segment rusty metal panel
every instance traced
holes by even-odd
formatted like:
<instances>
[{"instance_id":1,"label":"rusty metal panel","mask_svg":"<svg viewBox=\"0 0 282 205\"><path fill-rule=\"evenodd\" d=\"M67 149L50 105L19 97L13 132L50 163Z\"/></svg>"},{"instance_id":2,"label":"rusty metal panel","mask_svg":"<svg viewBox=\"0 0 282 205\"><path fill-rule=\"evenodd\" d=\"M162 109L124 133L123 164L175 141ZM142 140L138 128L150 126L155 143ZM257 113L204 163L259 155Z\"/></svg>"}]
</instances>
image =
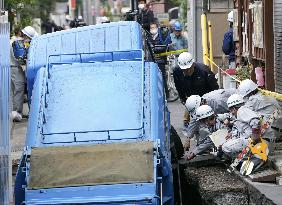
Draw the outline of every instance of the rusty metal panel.
<instances>
[{"instance_id":1,"label":"rusty metal panel","mask_svg":"<svg viewBox=\"0 0 282 205\"><path fill-rule=\"evenodd\" d=\"M265 87L266 89L271 91L275 91L275 84L273 80L274 76L274 58L272 53L273 53L274 48L273 44L274 40L273 34L274 36L273 29L273 0L265 0L263 1L264 13L264 44L265 72Z\"/></svg>"},{"instance_id":2,"label":"rusty metal panel","mask_svg":"<svg viewBox=\"0 0 282 205\"><path fill-rule=\"evenodd\" d=\"M282 93L282 0L274 0L273 10L274 12L273 18L274 24L273 22L274 28L274 70L275 68L274 75L275 83L276 87L275 88L276 92Z\"/></svg>"},{"instance_id":3,"label":"rusty metal panel","mask_svg":"<svg viewBox=\"0 0 282 205\"><path fill-rule=\"evenodd\" d=\"M9 129L10 131L9 122L9 100L10 78L10 56L9 47L10 49L9 40L9 24L7 23L0 24L0 188L0 204L9 204L9 171L10 173L9 164L9 155L10 151L9 138Z\"/></svg>"}]
</instances>

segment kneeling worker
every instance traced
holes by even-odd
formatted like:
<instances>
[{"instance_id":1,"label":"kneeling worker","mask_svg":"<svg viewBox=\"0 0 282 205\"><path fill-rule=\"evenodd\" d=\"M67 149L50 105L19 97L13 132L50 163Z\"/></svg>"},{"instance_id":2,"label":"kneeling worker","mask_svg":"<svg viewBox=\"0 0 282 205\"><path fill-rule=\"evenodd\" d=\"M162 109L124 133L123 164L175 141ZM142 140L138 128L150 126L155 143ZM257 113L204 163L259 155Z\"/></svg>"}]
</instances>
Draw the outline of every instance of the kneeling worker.
<instances>
[{"instance_id":1,"label":"kneeling worker","mask_svg":"<svg viewBox=\"0 0 282 205\"><path fill-rule=\"evenodd\" d=\"M234 117L233 125L231 131L228 135L228 140L222 145L222 149L224 153L230 157L234 158L248 145L249 141L248 140L250 136L254 142L259 142L260 136L258 135L260 127L260 116L255 112L244 106L244 100L241 96L237 94L233 94L228 98L227 102L230 112Z\"/></svg>"},{"instance_id":2,"label":"kneeling worker","mask_svg":"<svg viewBox=\"0 0 282 205\"><path fill-rule=\"evenodd\" d=\"M214 112L210 106L206 105L201 105L196 111L196 117L199 122L200 122L199 127L199 138L198 143L195 149L192 150L192 151L187 158L187 160L191 160L192 159L197 155L199 155L206 151L210 149L214 146L209 136L214 132L223 127L223 125L216 117Z\"/></svg>"}]
</instances>

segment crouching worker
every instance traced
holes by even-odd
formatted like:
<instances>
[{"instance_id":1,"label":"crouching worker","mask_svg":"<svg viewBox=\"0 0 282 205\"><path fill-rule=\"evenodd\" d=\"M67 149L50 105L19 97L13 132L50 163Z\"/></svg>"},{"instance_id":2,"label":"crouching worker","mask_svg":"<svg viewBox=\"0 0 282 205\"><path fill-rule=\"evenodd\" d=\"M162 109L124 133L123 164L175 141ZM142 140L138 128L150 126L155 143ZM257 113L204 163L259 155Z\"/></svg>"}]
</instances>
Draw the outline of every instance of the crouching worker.
<instances>
[{"instance_id":1,"label":"crouching worker","mask_svg":"<svg viewBox=\"0 0 282 205\"><path fill-rule=\"evenodd\" d=\"M222 128L223 124L217 119L214 112L210 106L206 105L202 105L196 109L196 117L199 122L199 137L198 142L196 148L192 150L192 152L188 155L187 160L191 160L192 159L197 155L199 155L210 149L212 149L214 145L209 136L214 132Z\"/></svg>"},{"instance_id":2,"label":"crouching worker","mask_svg":"<svg viewBox=\"0 0 282 205\"><path fill-rule=\"evenodd\" d=\"M212 108L216 115L217 114L229 113L228 112L227 99L233 94L237 93L237 89L218 89L205 94L201 97L198 95L192 95L188 97L186 101L185 106L190 116L190 122L187 127L185 135L187 138L184 144L184 149L187 150L190 148L190 139L194 137L195 136L197 137L198 126L199 122L197 121L195 116L196 114L196 109L201 105L207 104L208 105ZM226 116L225 114L223 115Z\"/></svg>"},{"instance_id":3,"label":"crouching worker","mask_svg":"<svg viewBox=\"0 0 282 205\"><path fill-rule=\"evenodd\" d=\"M261 139L258 132L260 128L260 116L255 112L244 106L243 105L245 104L243 98L237 94L233 94L228 98L227 103L230 112L234 117L233 126L227 137L227 141L222 145L222 151L229 157L234 158L249 144L249 140L250 136L255 144Z\"/></svg>"},{"instance_id":4,"label":"crouching worker","mask_svg":"<svg viewBox=\"0 0 282 205\"><path fill-rule=\"evenodd\" d=\"M263 123L267 122L273 117L273 113L277 111L281 113L281 108L278 102L274 97L262 95L259 91L258 89L258 85L251 80L247 79L241 82L238 88L239 94L244 97L245 103L246 101L245 106L257 113L262 117ZM271 142L270 145L273 145L272 141L273 142L274 142L280 138L282 126L281 120L282 118L280 113L279 116L275 117L278 119L273 119L272 125L266 131L263 138L269 142Z\"/></svg>"}]
</instances>

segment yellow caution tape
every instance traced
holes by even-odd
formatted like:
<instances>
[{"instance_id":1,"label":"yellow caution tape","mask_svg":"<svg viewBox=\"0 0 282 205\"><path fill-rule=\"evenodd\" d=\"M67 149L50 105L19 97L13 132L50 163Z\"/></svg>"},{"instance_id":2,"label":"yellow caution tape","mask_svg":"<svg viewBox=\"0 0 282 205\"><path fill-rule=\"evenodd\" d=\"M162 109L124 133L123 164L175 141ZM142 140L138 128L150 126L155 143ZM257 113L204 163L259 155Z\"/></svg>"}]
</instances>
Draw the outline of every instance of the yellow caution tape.
<instances>
[{"instance_id":1,"label":"yellow caution tape","mask_svg":"<svg viewBox=\"0 0 282 205\"><path fill-rule=\"evenodd\" d=\"M271 96L277 99L277 100L282 101L282 94L274 92L272 92L267 90L261 89L259 87L259 91L264 95L267 96Z\"/></svg>"},{"instance_id":2,"label":"yellow caution tape","mask_svg":"<svg viewBox=\"0 0 282 205\"><path fill-rule=\"evenodd\" d=\"M156 54L154 55L157 57L161 57L170 55L175 54L182 53L183 52L187 52L187 49L180 49L182 50L178 50L167 52Z\"/></svg>"},{"instance_id":3,"label":"yellow caution tape","mask_svg":"<svg viewBox=\"0 0 282 205\"><path fill-rule=\"evenodd\" d=\"M237 82L239 82L240 84L241 81L233 76L229 74L223 69L221 68L213 61L207 56L204 57L206 58L214 65L229 77Z\"/></svg>"},{"instance_id":4,"label":"yellow caution tape","mask_svg":"<svg viewBox=\"0 0 282 205\"><path fill-rule=\"evenodd\" d=\"M259 90L263 95L267 96L271 96L275 98L280 101L282 101L282 94L280 93L273 92L259 88ZM240 83L241 81L233 76L232 76L226 72L226 71L221 68L213 61L207 56L205 56L208 60L224 73L232 79L235 80L235 81Z\"/></svg>"}]
</instances>

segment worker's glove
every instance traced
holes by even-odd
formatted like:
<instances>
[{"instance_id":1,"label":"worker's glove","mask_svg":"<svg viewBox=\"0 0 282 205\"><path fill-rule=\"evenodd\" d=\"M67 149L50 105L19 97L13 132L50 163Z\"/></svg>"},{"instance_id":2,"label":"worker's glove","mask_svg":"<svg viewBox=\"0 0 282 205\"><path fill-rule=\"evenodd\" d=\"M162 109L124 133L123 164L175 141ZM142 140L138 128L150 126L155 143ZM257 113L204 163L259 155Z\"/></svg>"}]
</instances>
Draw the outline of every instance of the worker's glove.
<instances>
[{"instance_id":1,"label":"worker's glove","mask_svg":"<svg viewBox=\"0 0 282 205\"><path fill-rule=\"evenodd\" d=\"M190 153L187 157L186 160L188 160L188 161L193 159L193 157L194 159L196 155L194 153Z\"/></svg>"},{"instance_id":2,"label":"worker's glove","mask_svg":"<svg viewBox=\"0 0 282 205\"><path fill-rule=\"evenodd\" d=\"M224 121L224 125L229 126L231 123L230 119L225 119Z\"/></svg>"},{"instance_id":3,"label":"worker's glove","mask_svg":"<svg viewBox=\"0 0 282 205\"><path fill-rule=\"evenodd\" d=\"M186 138L184 145L184 151L188 151L190 148L190 138Z\"/></svg>"}]
</instances>

